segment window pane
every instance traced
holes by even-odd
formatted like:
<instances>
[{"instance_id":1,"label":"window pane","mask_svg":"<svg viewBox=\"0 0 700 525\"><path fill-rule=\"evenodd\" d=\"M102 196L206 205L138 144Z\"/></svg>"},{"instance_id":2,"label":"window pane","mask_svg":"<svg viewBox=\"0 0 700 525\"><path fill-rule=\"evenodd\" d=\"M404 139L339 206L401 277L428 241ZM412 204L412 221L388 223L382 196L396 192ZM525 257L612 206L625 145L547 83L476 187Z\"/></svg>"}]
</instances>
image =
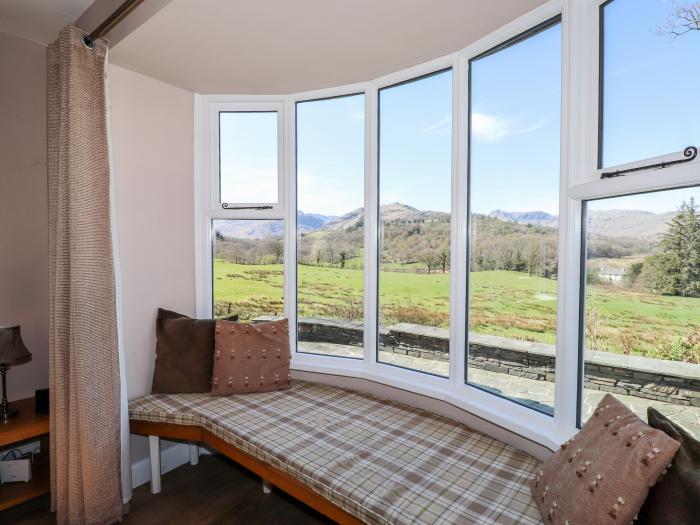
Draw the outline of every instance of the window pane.
<instances>
[{"instance_id":1,"label":"window pane","mask_svg":"<svg viewBox=\"0 0 700 525\"><path fill-rule=\"evenodd\" d=\"M452 71L445 71L434 75L381 90L379 96L380 110L379 159L379 275L378 280L379 306L378 361L443 376L449 374L449 349L451 158Z\"/></svg>"},{"instance_id":2,"label":"window pane","mask_svg":"<svg viewBox=\"0 0 700 525\"><path fill-rule=\"evenodd\" d=\"M560 158L561 26L557 23L510 46L471 62L470 170L469 321L467 382L549 414L553 414L556 329L558 214Z\"/></svg>"},{"instance_id":3,"label":"window pane","mask_svg":"<svg viewBox=\"0 0 700 525\"><path fill-rule=\"evenodd\" d=\"M278 203L278 123L277 112L220 112L220 198L222 203Z\"/></svg>"},{"instance_id":4,"label":"window pane","mask_svg":"<svg viewBox=\"0 0 700 525\"><path fill-rule=\"evenodd\" d=\"M364 94L297 103L297 232L298 237L297 278L298 351L305 352L359 358L363 357L363 321L364 191Z\"/></svg>"},{"instance_id":5,"label":"window pane","mask_svg":"<svg viewBox=\"0 0 700 525\"><path fill-rule=\"evenodd\" d=\"M212 225L214 233L213 248L213 309L215 317L226 317L237 313L240 321L252 321L264 316L284 316L283 296L284 274L283 262L284 248L283 240L284 224L283 220L214 220Z\"/></svg>"},{"instance_id":6,"label":"window pane","mask_svg":"<svg viewBox=\"0 0 700 525\"><path fill-rule=\"evenodd\" d=\"M674 15L674 3L663 0L615 0L602 7L603 27L603 60L602 75L603 89L602 166L610 166L680 151L690 145L700 145L700 106L697 101L697 95L700 91L700 69L695 65L700 55L700 30L688 31L680 12ZM693 2L679 2L679 6L686 5L692 8Z\"/></svg>"},{"instance_id":7,"label":"window pane","mask_svg":"<svg viewBox=\"0 0 700 525\"><path fill-rule=\"evenodd\" d=\"M646 421L646 407L653 406L689 431L696 439L700 437L700 209L700 188L690 188L590 201L587 205L586 235L585 340L585 369L582 402L582 420L587 420L595 406L606 392L612 392Z\"/></svg>"}]
</instances>

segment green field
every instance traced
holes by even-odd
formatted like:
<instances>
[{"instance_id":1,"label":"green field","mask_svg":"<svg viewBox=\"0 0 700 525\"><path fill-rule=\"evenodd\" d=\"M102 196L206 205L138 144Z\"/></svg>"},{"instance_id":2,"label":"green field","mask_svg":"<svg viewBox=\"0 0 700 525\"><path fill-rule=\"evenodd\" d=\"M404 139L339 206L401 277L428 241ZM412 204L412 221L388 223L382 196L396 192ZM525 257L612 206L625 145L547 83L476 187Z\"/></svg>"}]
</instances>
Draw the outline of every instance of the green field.
<instances>
[{"instance_id":1,"label":"green field","mask_svg":"<svg viewBox=\"0 0 700 525\"><path fill-rule=\"evenodd\" d=\"M593 342L598 350L645 355L679 337L687 338L700 328L700 299L663 296L621 290L613 286L590 285L587 290L588 321L587 326L589 345ZM556 280L527 276L521 272L485 271L471 273L471 298L470 323L473 332L554 344L556 324ZM403 322L446 327L449 321L449 274L385 271L380 273L380 313L383 325ZM283 265L242 265L216 259L214 267L214 290L217 314L238 313L244 321L263 314L281 314L283 310ZM362 320L363 271L359 270L312 266L299 266L298 275L299 286L300 316Z\"/></svg>"}]
</instances>

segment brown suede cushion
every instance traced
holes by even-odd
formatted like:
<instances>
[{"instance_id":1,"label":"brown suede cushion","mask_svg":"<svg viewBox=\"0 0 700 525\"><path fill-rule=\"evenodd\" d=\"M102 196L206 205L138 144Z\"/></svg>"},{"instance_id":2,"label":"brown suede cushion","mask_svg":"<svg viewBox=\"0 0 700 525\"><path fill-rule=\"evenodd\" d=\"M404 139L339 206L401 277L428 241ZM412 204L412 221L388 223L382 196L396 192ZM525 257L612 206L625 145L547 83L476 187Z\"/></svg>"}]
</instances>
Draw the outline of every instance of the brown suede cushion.
<instances>
[{"instance_id":1,"label":"brown suede cushion","mask_svg":"<svg viewBox=\"0 0 700 525\"><path fill-rule=\"evenodd\" d=\"M281 320L255 324L241 323L218 320L216 324L215 346L213 374L211 382L211 396L223 396L234 394L282 390L290 387L289 370L291 356L289 345L288 320Z\"/></svg>"},{"instance_id":2,"label":"brown suede cushion","mask_svg":"<svg viewBox=\"0 0 700 525\"><path fill-rule=\"evenodd\" d=\"M607 394L601 401L594 413L577 434L561 446L541 467L532 483L532 491L545 524L630 524L637 514L645 499L649 490L670 463L680 444L661 431L651 428L612 395Z\"/></svg>"},{"instance_id":3,"label":"brown suede cushion","mask_svg":"<svg viewBox=\"0 0 700 525\"><path fill-rule=\"evenodd\" d=\"M655 409L649 407L647 413L649 425L663 431L681 444L680 448L667 472L651 490L647 499L639 513L638 524L645 525L695 525L700 524L700 442L696 440L680 427L672 422Z\"/></svg>"},{"instance_id":4,"label":"brown suede cushion","mask_svg":"<svg viewBox=\"0 0 700 525\"><path fill-rule=\"evenodd\" d=\"M214 338L215 320L196 320L182 314L159 308L156 323L156 358L151 393L201 393L209 391L213 364Z\"/></svg>"}]
</instances>

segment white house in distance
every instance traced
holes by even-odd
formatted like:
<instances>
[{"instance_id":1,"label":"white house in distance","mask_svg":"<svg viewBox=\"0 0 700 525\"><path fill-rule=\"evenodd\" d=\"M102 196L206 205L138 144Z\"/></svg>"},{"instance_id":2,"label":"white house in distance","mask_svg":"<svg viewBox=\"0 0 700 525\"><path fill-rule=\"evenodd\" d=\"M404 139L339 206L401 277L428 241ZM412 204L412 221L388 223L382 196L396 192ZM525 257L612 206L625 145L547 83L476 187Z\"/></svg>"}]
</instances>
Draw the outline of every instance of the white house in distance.
<instances>
[{"instance_id":1,"label":"white house in distance","mask_svg":"<svg viewBox=\"0 0 700 525\"><path fill-rule=\"evenodd\" d=\"M622 279L626 272L625 268L611 267L601 267L599 274L600 278L611 283L619 283Z\"/></svg>"}]
</instances>

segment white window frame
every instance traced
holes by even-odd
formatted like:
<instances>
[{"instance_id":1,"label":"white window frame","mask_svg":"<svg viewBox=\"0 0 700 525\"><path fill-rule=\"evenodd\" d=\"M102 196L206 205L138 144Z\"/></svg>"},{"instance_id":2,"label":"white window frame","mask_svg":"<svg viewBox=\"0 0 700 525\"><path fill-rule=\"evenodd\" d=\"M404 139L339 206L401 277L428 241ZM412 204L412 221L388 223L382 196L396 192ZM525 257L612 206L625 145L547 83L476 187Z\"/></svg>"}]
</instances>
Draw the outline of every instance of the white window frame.
<instances>
[{"instance_id":1,"label":"white window frame","mask_svg":"<svg viewBox=\"0 0 700 525\"><path fill-rule=\"evenodd\" d=\"M700 184L700 159L664 169L664 176L645 171L614 179L601 180L598 165L598 53L599 7L605 0L552 0L455 53L366 82L294 94L271 96L195 96L195 231L197 316L211 316L211 219L285 219L285 315L289 318L293 369L366 379L442 400L553 450L576 431L579 385L579 345L582 208L583 200ZM558 15L562 18L562 77L560 205L554 417L550 416L465 383L468 225L467 220L468 124L468 61L472 58ZM430 73L450 67L453 75L450 342L450 377L442 378L377 362L377 270L378 196L377 162L378 89ZM365 94L365 233L364 360L356 360L296 352L296 204L295 111L297 102L357 93ZM279 123L283 131L280 141L280 206L272 210L223 210L211 195L211 104L253 105L282 107ZM605 169L622 169L631 165Z\"/></svg>"},{"instance_id":2,"label":"white window frame","mask_svg":"<svg viewBox=\"0 0 700 525\"><path fill-rule=\"evenodd\" d=\"M282 220L286 219L287 179L286 153L288 149L285 138L286 99L281 96L259 96L253 97L225 95L196 95L194 101L194 150L195 154L194 175L194 194L196 310L198 317L212 317L212 242L214 233L212 227L212 220ZM219 195L219 112L277 112L278 188L278 203L228 203L235 205L245 206L270 205L271 209L225 209ZM287 248L285 244L285 263L287 255Z\"/></svg>"}]
</instances>

